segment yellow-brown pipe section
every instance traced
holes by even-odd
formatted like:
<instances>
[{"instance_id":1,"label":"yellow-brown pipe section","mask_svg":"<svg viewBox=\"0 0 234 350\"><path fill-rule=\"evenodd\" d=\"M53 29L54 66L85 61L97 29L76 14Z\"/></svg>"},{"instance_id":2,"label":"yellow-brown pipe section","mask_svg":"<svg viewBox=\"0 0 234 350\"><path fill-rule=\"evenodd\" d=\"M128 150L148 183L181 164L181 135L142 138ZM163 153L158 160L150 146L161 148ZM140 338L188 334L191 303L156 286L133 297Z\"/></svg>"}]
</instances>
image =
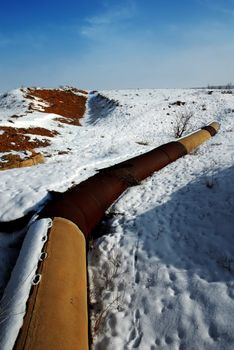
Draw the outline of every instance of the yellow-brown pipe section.
<instances>
[{"instance_id":1,"label":"yellow-brown pipe section","mask_svg":"<svg viewBox=\"0 0 234 350\"><path fill-rule=\"evenodd\" d=\"M209 139L217 133L220 127L219 123L215 122L214 122L205 127L200 130L178 140L179 144L180 142L186 149L187 153L191 152L196 148Z\"/></svg>"},{"instance_id":2,"label":"yellow-brown pipe section","mask_svg":"<svg viewBox=\"0 0 234 350\"><path fill-rule=\"evenodd\" d=\"M14 350L74 350L72 349L88 350L88 320L87 297L87 280L86 257L86 242L83 234L75 224L63 218L54 218L52 227L48 236L48 240L46 248L47 257L39 266L38 273L42 274L40 283L32 288L28 303L23 325L16 342Z\"/></svg>"}]
</instances>

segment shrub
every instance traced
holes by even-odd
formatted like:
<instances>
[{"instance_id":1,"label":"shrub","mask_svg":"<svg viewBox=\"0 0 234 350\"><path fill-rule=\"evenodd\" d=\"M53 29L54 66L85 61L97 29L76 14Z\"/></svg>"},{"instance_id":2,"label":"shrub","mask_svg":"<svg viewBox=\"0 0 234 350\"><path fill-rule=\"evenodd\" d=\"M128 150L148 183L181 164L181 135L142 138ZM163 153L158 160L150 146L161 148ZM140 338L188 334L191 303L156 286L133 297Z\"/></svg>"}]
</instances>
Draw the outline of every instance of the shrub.
<instances>
[{"instance_id":1,"label":"shrub","mask_svg":"<svg viewBox=\"0 0 234 350\"><path fill-rule=\"evenodd\" d=\"M188 131L190 124L191 119L193 116L193 112L191 111L185 111L178 113L176 117L176 121L174 127L174 134L175 138L179 138L182 137L183 134Z\"/></svg>"}]
</instances>

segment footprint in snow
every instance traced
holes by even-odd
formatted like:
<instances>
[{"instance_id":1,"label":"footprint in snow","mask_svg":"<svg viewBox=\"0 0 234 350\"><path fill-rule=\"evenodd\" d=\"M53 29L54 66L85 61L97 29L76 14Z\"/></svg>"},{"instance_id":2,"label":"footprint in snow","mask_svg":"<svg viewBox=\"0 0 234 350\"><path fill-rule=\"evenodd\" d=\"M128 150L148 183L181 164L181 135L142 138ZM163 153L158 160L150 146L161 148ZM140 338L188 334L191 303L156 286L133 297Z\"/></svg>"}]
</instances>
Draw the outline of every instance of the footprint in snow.
<instances>
[{"instance_id":1,"label":"footprint in snow","mask_svg":"<svg viewBox=\"0 0 234 350\"><path fill-rule=\"evenodd\" d=\"M135 275L135 283L138 284L139 284L140 280L140 274L138 270Z\"/></svg>"},{"instance_id":2,"label":"footprint in snow","mask_svg":"<svg viewBox=\"0 0 234 350\"><path fill-rule=\"evenodd\" d=\"M122 238L120 239L119 244L120 248L124 247L124 237L120 237Z\"/></svg>"},{"instance_id":3,"label":"footprint in snow","mask_svg":"<svg viewBox=\"0 0 234 350\"><path fill-rule=\"evenodd\" d=\"M176 274L173 272L172 271L169 275L170 280L171 282L175 282L177 279Z\"/></svg>"},{"instance_id":4,"label":"footprint in snow","mask_svg":"<svg viewBox=\"0 0 234 350\"><path fill-rule=\"evenodd\" d=\"M128 341L128 345L129 349L135 349L139 347L140 346L143 335L140 319L140 312L138 308L134 313L134 316L132 328L129 334Z\"/></svg>"}]
</instances>

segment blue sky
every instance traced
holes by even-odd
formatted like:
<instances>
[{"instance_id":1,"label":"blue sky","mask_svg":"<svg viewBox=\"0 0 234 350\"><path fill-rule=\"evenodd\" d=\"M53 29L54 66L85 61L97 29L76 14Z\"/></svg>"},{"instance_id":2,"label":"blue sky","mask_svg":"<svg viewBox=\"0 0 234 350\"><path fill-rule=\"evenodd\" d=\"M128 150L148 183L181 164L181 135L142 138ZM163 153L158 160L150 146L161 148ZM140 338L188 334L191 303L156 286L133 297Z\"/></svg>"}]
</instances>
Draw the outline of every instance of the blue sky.
<instances>
[{"instance_id":1,"label":"blue sky","mask_svg":"<svg viewBox=\"0 0 234 350\"><path fill-rule=\"evenodd\" d=\"M0 22L0 90L3 91L20 86L42 86L55 87L59 85L73 85L89 89L187 87L226 83L234 80L234 0L92 0L88 1L72 0L42 0L38 1L14 0L10 2L5 1L1 3Z\"/></svg>"}]
</instances>

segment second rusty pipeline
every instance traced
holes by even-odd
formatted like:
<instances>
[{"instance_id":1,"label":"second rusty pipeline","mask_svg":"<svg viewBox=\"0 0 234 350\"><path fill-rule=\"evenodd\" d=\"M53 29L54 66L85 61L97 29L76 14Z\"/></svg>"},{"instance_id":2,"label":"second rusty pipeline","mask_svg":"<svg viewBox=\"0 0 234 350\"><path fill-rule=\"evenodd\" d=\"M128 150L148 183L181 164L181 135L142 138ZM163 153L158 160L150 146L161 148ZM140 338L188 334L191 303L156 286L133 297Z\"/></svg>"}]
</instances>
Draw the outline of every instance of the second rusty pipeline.
<instances>
[{"instance_id":1,"label":"second rusty pipeline","mask_svg":"<svg viewBox=\"0 0 234 350\"><path fill-rule=\"evenodd\" d=\"M106 211L117 198L129 187L138 184L153 173L159 170L181 157L189 153L216 134L220 127L219 123L214 122L197 131L176 141L169 142L150 151L115 165L108 168L102 169L98 173L74 187L63 193L56 193L55 199L48 203L40 213L40 217L61 217L69 220L76 224L87 238L95 227L103 218Z\"/></svg>"}]
</instances>

